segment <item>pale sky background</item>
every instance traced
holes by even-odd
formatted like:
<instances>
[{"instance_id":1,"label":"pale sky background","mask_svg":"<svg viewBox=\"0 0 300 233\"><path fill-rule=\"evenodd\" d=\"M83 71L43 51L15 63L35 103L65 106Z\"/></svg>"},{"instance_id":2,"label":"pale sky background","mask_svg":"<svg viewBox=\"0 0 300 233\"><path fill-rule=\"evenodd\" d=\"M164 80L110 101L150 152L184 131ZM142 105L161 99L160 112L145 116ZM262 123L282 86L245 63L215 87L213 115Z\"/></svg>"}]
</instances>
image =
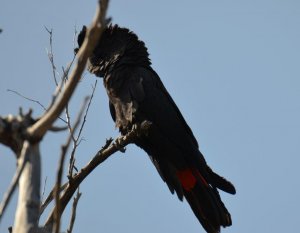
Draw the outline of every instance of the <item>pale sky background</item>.
<instances>
[{"instance_id":1,"label":"pale sky background","mask_svg":"<svg viewBox=\"0 0 300 233\"><path fill-rule=\"evenodd\" d=\"M300 34L300 2L296 0L217 0L173 1L111 0L109 11L114 23L130 28L147 44L153 65L191 127L210 166L217 172L233 182L237 190L235 197L221 192L222 198L233 217L233 226L222 231L234 233L271 233L294 232L299 230L300 188ZM0 28L4 29L0 36L0 115L16 114L20 105L26 110L33 107L36 118L44 111L41 107L6 90L13 89L48 106L55 87L46 51L49 46L49 36L43 26L53 29L53 44L55 64L61 74L61 66L66 66L72 57L74 28L81 29L83 24L89 24L95 12L96 1L70 0L39 1L35 0L24 1L2 0L0 4ZM133 145L129 145L125 154L117 153L95 170L80 187L82 194L78 207L74 233L86 232L125 233L141 232L146 233L158 232L193 233L204 231L186 202L181 202L171 194L145 153ZM84 140L76 153L77 167L83 167L105 142L105 138L118 135L109 113L106 94L100 79L83 134ZM60 146L66 139L66 133L56 134L48 133L41 145L43 168L43 181L47 176L46 193L52 188L59 156ZM0 192L1 200L15 170L15 158L9 150L0 145ZM84 96L90 94L95 78L86 72L71 105L73 120ZM13 199L0 226L0 232L6 232L13 222L17 194ZM68 209L64 214L62 231L66 230L70 215Z\"/></svg>"}]
</instances>

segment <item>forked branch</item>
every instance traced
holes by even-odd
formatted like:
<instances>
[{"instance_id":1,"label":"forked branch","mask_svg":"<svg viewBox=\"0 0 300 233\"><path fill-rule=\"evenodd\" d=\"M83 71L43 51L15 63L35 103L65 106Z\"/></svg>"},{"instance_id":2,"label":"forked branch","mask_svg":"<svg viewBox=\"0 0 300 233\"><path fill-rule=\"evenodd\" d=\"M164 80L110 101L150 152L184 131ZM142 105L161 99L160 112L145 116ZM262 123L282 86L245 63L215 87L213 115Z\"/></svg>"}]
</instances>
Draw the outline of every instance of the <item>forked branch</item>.
<instances>
[{"instance_id":1,"label":"forked branch","mask_svg":"<svg viewBox=\"0 0 300 233\"><path fill-rule=\"evenodd\" d=\"M105 146L100 149L89 163L78 172L79 173L73 176L67 184L64 184L64 186L67 185L60 199L60 214L62 214L65 208L69 202L76 190L84 179L99 165L103 162L113 154L118 151L123 151L124 147L133 142L136 138L147 134L149 129L151 126L151 122L145 121L140 124L142 125L137 125L129 133L124 136L118 137L112 144L113 140L112 139L108 139ZM45 223L45 227L47 228L52 226L57 207L54 207Z\"/></svg>"}]
</instances>

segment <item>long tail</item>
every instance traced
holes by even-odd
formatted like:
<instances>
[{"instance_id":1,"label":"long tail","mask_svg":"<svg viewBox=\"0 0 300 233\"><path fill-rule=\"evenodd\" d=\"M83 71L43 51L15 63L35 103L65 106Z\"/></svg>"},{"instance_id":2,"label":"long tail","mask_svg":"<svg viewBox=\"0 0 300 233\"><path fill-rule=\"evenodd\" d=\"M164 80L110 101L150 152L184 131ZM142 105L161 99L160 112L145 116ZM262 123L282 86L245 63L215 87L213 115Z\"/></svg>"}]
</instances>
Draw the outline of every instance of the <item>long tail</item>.
<instances>
[{"instance_id":1,"label":"long tail","mask_svg":"<svg viewBox=\"0 0 300 233\"><path fill-rule=\"evenodd\" d=\"M235 190L232 184L223 178L219 176L215 173L212 173L211 179L209 182L194 168L190 168L192 169L188 169L177 171L177 176L181 184L183 189L183 193L185 197L199 221L208 233L216 233L220 232L220 227L223 226L223 227L230 226L232 223L230 214L221 200L220 196L216 188L220 186L223 190L233 194ZM218 185L210 183L216 181ZM213 171L210 169L209 173Z\"/></svg>"}]
</instances>

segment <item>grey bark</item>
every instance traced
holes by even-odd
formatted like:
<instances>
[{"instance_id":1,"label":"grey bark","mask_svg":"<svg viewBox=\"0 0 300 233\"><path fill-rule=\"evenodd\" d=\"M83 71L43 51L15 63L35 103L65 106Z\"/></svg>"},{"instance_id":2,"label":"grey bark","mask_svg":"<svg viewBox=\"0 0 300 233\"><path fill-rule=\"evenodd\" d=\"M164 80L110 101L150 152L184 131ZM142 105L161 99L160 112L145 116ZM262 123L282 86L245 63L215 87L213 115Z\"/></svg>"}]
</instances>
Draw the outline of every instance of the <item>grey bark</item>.
<instances>
[{"instance_id":1,"label":"grey bark","mask_svg":"<svg viewBox=\"0 0 300 233\"><path fill-rule=\"evenodd\" d=\"M39 144L31 144L25 140L21 154L25 153L25 156L20 156L20 158L24 158L26 161L24 169L19 180L19 193L18 202L13 230L13 233L30 233L37 232L38 230L39 211L40 205L40 188L41 168L40 157ZM23 161L18 161L18 164L22 164Z\"/></svg>"}]
</instances>

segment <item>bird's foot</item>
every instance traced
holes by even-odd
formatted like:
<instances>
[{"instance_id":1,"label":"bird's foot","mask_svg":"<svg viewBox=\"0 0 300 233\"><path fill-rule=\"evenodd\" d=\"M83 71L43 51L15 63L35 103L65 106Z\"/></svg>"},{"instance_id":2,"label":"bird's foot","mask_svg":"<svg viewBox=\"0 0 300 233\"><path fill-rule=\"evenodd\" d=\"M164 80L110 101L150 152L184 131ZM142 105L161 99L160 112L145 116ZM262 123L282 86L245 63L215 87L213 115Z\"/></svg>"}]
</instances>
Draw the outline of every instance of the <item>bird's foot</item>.
<instances>
[{"instance_id":1,"label":"bird's foot","mask_svg":"<svg viewBox=\"0 0 300 233\"><path fill-rule=\"evenodd\" d=\"M144 135L148 135L148 131L152 124L150 121L144 120L146 121L144 121L140 123L136 123L132 125L131 132L134 132L138 138L139 137Z\"/></svg>"},{"instance_id":2,"label":"bird's foot","mask_svg":"<svg viewBox=\"0 0 300 233\"><path fill-rule=\"evenodd\" d=\"M124 146L123 141L123 137L119 137L115 140L114 144L119 150L120 152L125 153L126 149Z\"/></svg>"}]
</instances>

